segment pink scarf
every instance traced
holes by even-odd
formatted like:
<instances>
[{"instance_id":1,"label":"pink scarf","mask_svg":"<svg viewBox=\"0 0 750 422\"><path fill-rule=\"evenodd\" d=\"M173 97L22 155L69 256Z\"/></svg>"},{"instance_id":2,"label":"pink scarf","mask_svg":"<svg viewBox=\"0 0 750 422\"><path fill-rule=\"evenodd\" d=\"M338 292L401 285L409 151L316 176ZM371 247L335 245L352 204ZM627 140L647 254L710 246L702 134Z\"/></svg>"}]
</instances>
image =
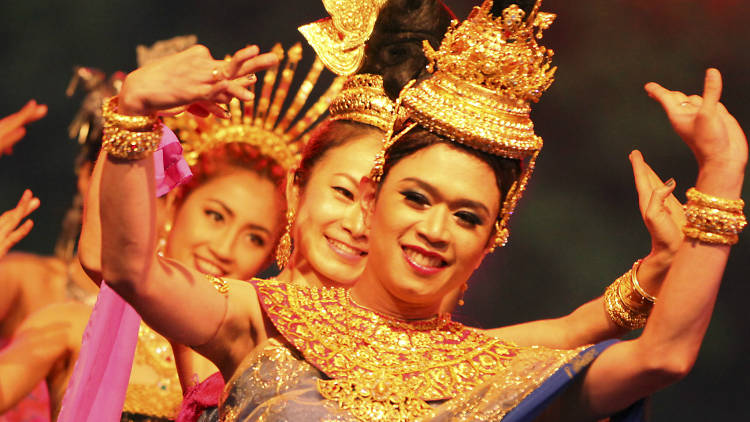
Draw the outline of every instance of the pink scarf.
<instances>
[{"instance_id":1,"label":"pink scarf","mask_svg":"<svg viewBox=\"0 0 750 422\"><path fill-rule=\"evenodd\" d=\"M120 421L121 414L132 366L140 321L140 317L135 310L102 281L97 300L83 336L81 350L63 400L57 422ZM189 167L182 157L182 149L175 134L165 126L159 150L154 153L155 175L157 187L157 196L163 195L192 176Z\"/></svg>"}]
</instances>

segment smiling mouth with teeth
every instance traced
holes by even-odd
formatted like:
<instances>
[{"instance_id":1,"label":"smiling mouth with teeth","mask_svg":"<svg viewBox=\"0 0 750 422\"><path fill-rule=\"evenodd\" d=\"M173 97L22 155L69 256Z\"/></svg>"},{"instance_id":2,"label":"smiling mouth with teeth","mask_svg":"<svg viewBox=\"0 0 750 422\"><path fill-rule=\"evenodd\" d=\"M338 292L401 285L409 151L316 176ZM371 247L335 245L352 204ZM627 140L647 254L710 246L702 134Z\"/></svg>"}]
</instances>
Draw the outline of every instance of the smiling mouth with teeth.
<instances>
[{"instance_id":1,"label":"smiling mouth with teeth","mask_svg":"<svg viewBox=\"0 0 750 422\"><path fill-rule=\"evenodd\" d=\"M195 257L195 266L198 271L202 273L220 277L225 275L225 271L218 266L204 259L199 257Z\"/></svg>"},{"instance_id":2,"label":"smiling mouth with teeth","mask_svg":"<svg viewBox=\"0 0 750 422\"><path fill-rule=\"evenodd\" d=\"M326 236L328 243L334 251L342 255L356 257L363 257L367 255L367 252L352 247L347 244Z\"/></svg>"},{"instance_id":3,"label":"smiling mouth with teeth","mask_svg":"<svg viewBox=\"0 0 750 422\"><path fill-rule=\"evenodd\" d=\"M425 254L414 248L406 246L402 246L402 249L407 260L412 266L423 272L435 272L448 265L447 262L440 257L434 254Z\"/></svg>"}]
</instances>

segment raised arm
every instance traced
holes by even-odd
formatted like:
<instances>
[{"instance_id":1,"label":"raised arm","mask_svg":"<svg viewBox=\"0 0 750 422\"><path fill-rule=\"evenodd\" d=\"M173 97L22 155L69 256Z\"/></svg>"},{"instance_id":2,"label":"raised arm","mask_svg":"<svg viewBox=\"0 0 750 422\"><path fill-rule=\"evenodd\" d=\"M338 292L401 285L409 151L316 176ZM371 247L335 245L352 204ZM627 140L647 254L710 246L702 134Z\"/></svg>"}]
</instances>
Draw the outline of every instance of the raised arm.
<instances>
[{"instance_id":1,"label":"raised arm","mask_svg":"<svg viewBox=\"0 0 750 422\"><path fill-rule=\"evenodd\" d=\"M652 250L634 270L640 286L651 295L658 296L663 281L682 239L681 227L685 225L685 216L680 203L672 194L675 184L673 180L664 183L652 169L644 162L640 152L634 151L630 156L633 167L635 182L639 198L639 205L643 220L652 238ZM599 342L604 340L621 336L630 331L631 328L621 326L614 322L605 306L604 295L586 303L567 315L559 318L534 321L491 330L489 334L523 345L541 345L554 348L566 349Z\"/></svg>"},{"instance_id":2,"label":"raised arm","mask_svg":"<svg viewBox=\"0 0 750 422\"><path fill-rule=\"evenodd\" d=\"M617 344L607 350L591 365L578 392L579 408L588 412L585 416L592 417L610 414L684 377L693 366L710 319L730 249L730 245L717 242L719 238L704 233L719 233L727 243L732 243L730 222L742 220L737 212L715 226L695 219L687 226L697 228L694 232L686 231L686 238L679 247L643 333L638 339ZM654 83L646 85L647 93L661 103L676 131L692 150L698 162L699 170L695 188L704 194L725 200L739 199L748 154L745 136L736 121L719 102L722 86L719 71L710 68L706 74L704 95L688 97L679 92L669 91ZM689 205L707 210L716 209L710 203L690 200Z\"/></svg>"},{"instance_id":3,"label":"raised arm","mask_svg":"<svg viewBox=\"0 0 750 422\"><path fill-rule=\"evenodd\" d=\"M238 299L229 301L201 274L173 261L156 256L155 195L153 160L150 156L139 160L128 160L116 157L110 149L103 163L100 193L102 275L108 284L136 309L146 322L163 335L180 343L196 346L205 345L203 352L221 368L226 368L226 360L236 346L244 350L247 346L250 333L249 311L244 302L253 289L241 281L229 289ZM196 107L218 114L224 111L215 103L224 103L234 96L246 100L252 94L245 88L255 80L245 75L267 68L276 63L276 57L270 54L258 55L258 47L248 47L237 52L229 62L213 60L205 47L197 46L153 63L128 75L121 91L116 112L121 115L152 115L158 111L187 106ZM226 329L228 319L240 326Z\"/></svg>"}]
</instances>

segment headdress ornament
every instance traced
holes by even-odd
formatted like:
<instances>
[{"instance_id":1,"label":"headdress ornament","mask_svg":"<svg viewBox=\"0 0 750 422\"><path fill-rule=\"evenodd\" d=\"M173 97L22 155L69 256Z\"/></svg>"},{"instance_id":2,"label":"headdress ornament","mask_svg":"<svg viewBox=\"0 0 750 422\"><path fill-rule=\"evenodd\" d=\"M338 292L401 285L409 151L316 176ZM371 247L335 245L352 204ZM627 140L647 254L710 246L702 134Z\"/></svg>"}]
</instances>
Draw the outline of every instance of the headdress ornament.
<instances>
[{"instance_id":1,"label":"headdress ornament","mask_svg":"<svg viewBox=\"0 0 750 422\"><path fill-rule=\"evenodd\" d=\"M437 52L425 43L424 48L429 61L428 69L433 75L417 84L405 87L400 96L401 105L413 121L433 132L482 151L512 159L528 160L520 179L513 184L504 201L496 228L495 246L505 246L509 235L508 223L533 171L536 159L542 147L542 139L535 134L530 116L530 101L536 102L552 82L556 68L551 66L550 61L553 51L537 44L537 39L542 39L542 31L550 26L556 15L538 11L542 0L537 0L528 16L521 8L514 4L504 9L501 16L495 17L491 14L492 0L487 0L473 9L467 20L460 23L453 21ZM384 156L380 155L373 176L378 180ZM386 150L398 139L400 135L386 141Z\"/></svg>"},{"instance_id":2,"label":"headdress ornament","mask_svg":"<svg viewBox=\"0 0 750 422\"><path fill-rule=\"evenodd\" d=\"M358 74L347 77L341 91L333 100L329 108L331 120L348 120L368 124L386 132L392 127L397 109L395 103L386 95L383 85L383 76L374 74ZM403 121L406 117L404 110L400 109L398 120Z\"/></svg>"},{"instance_id":3,"label":"headdress ornament","mask_svg":"<svg viewBox=\"0 0 750 422\"><path fill-rule=\"evenodd\" d=\"M365 44L372 32L379 12L388 0L323 0L324 6L331 17L299 27L299 30L316 52L321 60L330 70L339 75L350 75L356 72L362 64L364 58Z\"/></svg>"},{"instance_id":4,"label":"headdress ornament","mask_svg":"<svg viewBox=\"0 0 750 422\"><path fill-rule=\"evenodd\" d=\"M114 73L109 77L102 71L93 67L76 66L71 80L66 90L66 97L72 97L80 84L86 93L79 109L69 127L68 131L70 139L77 139L79 144L86 144L90 142L101 143L101 139L103 127L102 106L104 100L118 94L126 75L119 71Z\"/></svg>"},{"instance_id":5,"label":"headdress ornament","mask_svg":"<svg viewBox=\"0 0 750 422\"><path fill-rule=\"evenodd\" d=\"M297 66L302 57L302 47L298 42L288 50L286 62L269 69L265 73L259 98L244 103L234 98L229 105L230 119L220 119L213 116L201 118L185 112L173 117L165 118L165 123L177 133L182 142L186 160L191 166L196 163L201 153L226 143L247 143L257 148L260 153L272 159L286 170L296 166L301 147L305 144L314 125L326 110L332 99L340 89L343 82L340 78L335 79L325 92L307 111L302 117L298 118L324 67L320 59L316 59L286 111L282 113L282 109L294 77ZM283 60L284 51L279 43L271 50Z\"/></svg>"}]
</instances>

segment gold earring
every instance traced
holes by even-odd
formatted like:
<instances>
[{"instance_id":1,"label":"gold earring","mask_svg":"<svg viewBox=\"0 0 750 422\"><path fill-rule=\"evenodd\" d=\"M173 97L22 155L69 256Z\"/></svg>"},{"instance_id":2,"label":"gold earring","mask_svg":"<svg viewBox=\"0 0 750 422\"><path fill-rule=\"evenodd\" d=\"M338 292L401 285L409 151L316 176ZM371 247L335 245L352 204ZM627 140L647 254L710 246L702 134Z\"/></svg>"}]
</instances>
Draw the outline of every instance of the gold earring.
<instances>
[{"instance_id":1,"label":"gold earring","mask_svg":"<svg viewBox=\"0 0 750 422\"><path fill-rule=\"evenodd\" d=\"M464 306L465 302L464 301L464 295L467 289L468 289L468 286L465 282L461 288L461 295L457 302L457 305L460 306Z\"/></svg>"},{"instance_id":2,"label":"gold earring","mask_svg":"<svg viewBox=\"0 0 750 422\"><path fill-rule=\"evenodd\" d=\"M287 265L291 255L292 247L291 231L295 217L295 210L289 209L286 214L287 222L284 233L279 242L276 251L276 262L279 269L283 269Z\"/></svg>"},{"instance_id":3,"label":"gold earring","mask_svg":"<svg viewBox=\"0 0 750 422\"><path fill-rule=\"evenodd\" d=\"M167 240L172 229L173 224L170 218L164 224L160 234L157 241L157 247L156 251L159 256L164 257L164 253L166 246Z\"/></svg>"}]
</instances>

